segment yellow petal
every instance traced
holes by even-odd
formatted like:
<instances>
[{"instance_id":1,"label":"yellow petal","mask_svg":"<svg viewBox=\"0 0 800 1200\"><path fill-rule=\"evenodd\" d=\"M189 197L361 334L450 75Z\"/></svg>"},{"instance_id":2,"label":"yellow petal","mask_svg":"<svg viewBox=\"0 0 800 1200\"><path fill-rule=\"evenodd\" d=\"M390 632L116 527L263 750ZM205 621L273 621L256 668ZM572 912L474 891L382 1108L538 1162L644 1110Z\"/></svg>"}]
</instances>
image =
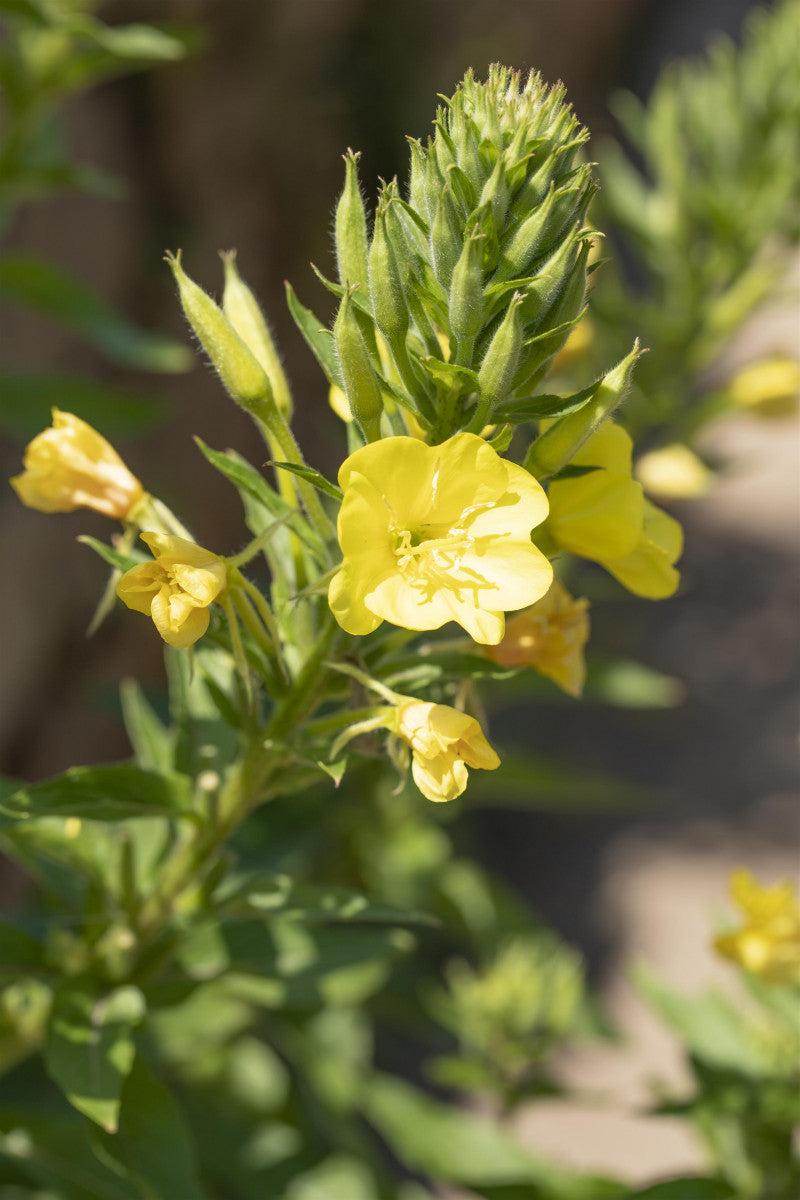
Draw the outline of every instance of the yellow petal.
<instances>
[{"instance_id":1,"label":"yellow petal","mask_svg":"<svg viewBox=\"0 0 800 1200\"><path fill-rule=\"evenodd\" d=\"M559 545L568 552L597 561L620 558L633 552L641 537L644 518L644 498L641 485L624 475L597 469L586 475L554 481L549 488L550 514L547 527Z\"/></svg>"},{"instance_id":2,"label":"yellow petal","mask_svg":"<svg viewBox=\"0 0 800 1200\"><path fill-rule=\"evenodd\" d=\"M187 604L185 599L170 593L170 588L165 585L153 599L151 609L151 615L158 631L165 642L176 648L185 648L196 642L207 630L210 621L208 609Z\"/></svg>"},{"instance_id":3,"label":"yellow petal","mask_svg":"<svg viewBox=\"0 0 800 1200\"><path fill-rule=\"evenodd\" d=\"M166 572L155 562L146 562L138 565L125 572L119 580L116 587L116 593L129 609L150 615L152 600L166 582Z\"/></svg>"}]
</instances>

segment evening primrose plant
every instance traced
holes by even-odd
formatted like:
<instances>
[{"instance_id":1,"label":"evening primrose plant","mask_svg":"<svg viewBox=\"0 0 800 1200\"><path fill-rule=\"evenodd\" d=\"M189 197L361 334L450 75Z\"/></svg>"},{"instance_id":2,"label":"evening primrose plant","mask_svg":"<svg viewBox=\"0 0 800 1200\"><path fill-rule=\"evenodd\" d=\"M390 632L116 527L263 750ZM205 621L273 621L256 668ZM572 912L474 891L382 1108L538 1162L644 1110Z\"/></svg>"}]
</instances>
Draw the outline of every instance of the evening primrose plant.
<instances>
[{"instance_id":1,"label":"evening primrose plant","mask_svg":"<svg viewBox=\"0 0 800 1200\"><path fill-rule=\"evenodd\" d=\"M596 561L635 595L656 599L676 592L681 538L678 523L648 502L631 472L631 439L614 420L641 355L638 343L582 391L561 394L546 390L550 367L583 316L594 234L586 215L596 185L583 155L587 137L558 88L495 66L482 83L471 72L438 110L428 142L411 140L409 184L382 183L372 214L362 199L356 154L348 152L335 221L336 280L320 279L339 304L330 330L287 288L288 307L340 404L349 442L335 483L308 463L292 423L295 404L268 323L229 252L221 306L188 277L179 253L166 256L187 320L231 398L250 415L264 441L274 479L233 451L198 445L201 455L238 490L250 538L236 554L206 544L138 480L100 433L65 411L30 446L14 486L23 502L49 512L91 507L122 524L107 542L84 539L113 569L95 626L118 598L166 642L171 714L166 724L130 680L121 697L134 762L72 769L56 779L12 788L2 802L3 842L65 905L66 925L46 939L13 930L2 935L23 964L23 990L6 996L2 1030L10 1062L41 1050L47 1074L86 1122L78 1182L64 1197L355 1196L415 1200L426 1192L396 1188L372 1129L410 1171L468 1187L500 1182L532 1188L531 1197L579 1195L496 1131L471 1158L441 1151L454 1118L470 1143L471 1125L397 1080L371 1073L363 1005L388 978L395 961L444 916L456 914L463 941L484 955L478 975L451 970L451 1004L480 1010L470 1051L492 1081L484 1028L513 979L520 995L508 1011L498 1078L506 1099L525 1093L529 1047L543 1057L583 1007L578 962L548 937L545 971L540 931L523 921L520 939L498 952L507 904L451 847L420 807L469 794L469 771L504 771L480 705L478 680L533 668L574 696L582 688L589 605L556 578L569 554ZM338 805L351 843L334 842L336 887L321 886L312 873L325 852L311 844ZM244 1107L284 1131L256 1145L230 1112ZM546 976L569 1000L563 1012L531 1000L525 980ZM225 1164L203 1157L221 1128L234 1148ZM197 1149L162 1074L169 1074L195 1126ZM240 830L256 808L270 814L270 837L259 845L257 821ZM444 1132L420 1148L409 1135L438 1124ZM234 1044L256 1075L236 1074ZM346 1180L326 1192L317 1170ZM330 1057L342 1067L333 1081L319 1064ZM321 783L325 809L308 810ZM626 1194L600 1183L598 1197Z\"/></svg>"}]
</instances>

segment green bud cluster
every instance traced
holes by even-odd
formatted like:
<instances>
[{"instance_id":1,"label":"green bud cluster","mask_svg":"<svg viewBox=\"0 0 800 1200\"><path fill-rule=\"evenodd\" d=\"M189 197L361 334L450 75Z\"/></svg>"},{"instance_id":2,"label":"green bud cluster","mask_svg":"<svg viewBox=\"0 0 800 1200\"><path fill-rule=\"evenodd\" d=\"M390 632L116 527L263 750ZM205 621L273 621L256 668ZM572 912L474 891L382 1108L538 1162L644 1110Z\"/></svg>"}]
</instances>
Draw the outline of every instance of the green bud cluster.
<instances>
[{"instance_id":1,"label":"green bud cluster","mask_svg":"<svg viewBox=\"0 0 800 1200\"><path fill-rule=\"evenodd\" d=\"M469 71L453 96L438 110L427 145L410 138L411 168L405 200L395 181L382 185L373 221L369 221L359 186L356 154L347 153L345 185L336 210L335 231L339 283L326 283L342 300L334 334L340 379L364 435L374 439L381 411L410 410L430 441L441 441L459 429L481 430L499 407L531 396L583 311L591 233L584 224L595 185L588 166L579 157L588 136L564 101L563 86L549 87L533 72L525 81L519 73L494 65L483 84ZM359 414L368 393L368 429ZM356 326L361 336L341 336L347 326Z\"/></svg>"}]
</instances>

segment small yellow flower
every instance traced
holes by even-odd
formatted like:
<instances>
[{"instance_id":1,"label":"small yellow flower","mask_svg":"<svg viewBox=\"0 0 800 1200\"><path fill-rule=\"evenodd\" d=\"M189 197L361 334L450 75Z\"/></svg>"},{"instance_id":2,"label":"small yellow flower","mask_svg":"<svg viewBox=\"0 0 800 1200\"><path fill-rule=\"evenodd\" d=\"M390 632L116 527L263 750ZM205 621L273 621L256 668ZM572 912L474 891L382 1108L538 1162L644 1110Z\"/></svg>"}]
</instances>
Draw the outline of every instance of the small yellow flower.
<instances>
[{"instance_id":1,"label":"small yellow flower","mask_svg":"<svg viewBox=\"0 0 800 1200\"><path fill-rule=\"evenodd\" d=\"M33 439L26 449L24 457L25 472L9 480L23 503L42 512L70 512L81 507L89 507L111 518L124 519L144 496L143 488L108 442L88 424L75 415L53 408L53 425Z\"/></svg>"},{"instance_id":2,"label":"small yellow flower","mask_svg":"<svg viewBox=\"0 0 800 1200\"><path fill-rule=\"evenodd\" d=\"M644 498L642 485L631 478L632 443L627 431L607 420L574 456L571 466L593 468L588 473L554 480L549 487L550 516L546 528L558 545L566 551L598 562L632 592L643 597L655 599L668 597L676 591L681 577L673 565L682 551L682 530L679 523Z\"/></svg>"},{"instance_id":3,"label":"small yellow flower","mask_svg":"<svg viewBox=\"0 0 800 1200\"><path fill-rule=\"evenodd\" d=\"M161 636L169 645L180 648L193 644L206 632L209 622L208 607L227 585L226 565L221 558L185 539L156 532L147 532L140 535L154 555L154 561L140 564L127 571L117 583L117 595L129 608L151 616Z\"/></svg>"},{"instance_id":4,"label":"small yellow flower","mask_svg":"<svg viewBox=\"0 0 800 1200\"><path fill-rule=\"evenodd\" d=\"M584 649L590 633L589 602L584 598L574 600L559 581L555 580L542 600L508 620L504 638L500 644L486 649L487 656L502 666L513 667L529 665L554 681L568 694L578 697L582 692L586 676Z\"/></svg>"},{"instance_id":5,"label":"small yellow flower","mask_svg":"<svg viewBox=\"0 0 800 1200\"><path fill-rule=\"evenodd\" d=\"M728 385L727 394L734 407L755 412L764 416L784 416L796 413L800 396L800 361L786 358L776 358L751 364L739 372Z\"/></svg>"},{"instance_id":6,"label":"small yellow flower","mask_svg":"<svg viewBox=\"0 0 800 1200\"><path fill-rule=\"evenodd\" d=\"M410 699L396 707L392 729L412 750L412 776L419 790L432 802L452 801L465 790L468 780L467 767L495 770L500 764L500 759L487 741L477 720L447 705Z\"/></svg>"},{"instance_id":7,"label":"small yellow flower","mask_svg":"<svg viewBox=\"0 0 800 1200\"><path fill-rule=\"evenodd\" d=\"M636 462L635 476L648 494L665 499L683 499L694 498L707 494L713 480L713 474L690 448L680 443L673 443L646 453Z\"/></svg>"},{"instance_id":8,"label":"small yellow flower","mask_svg":"<svg viewBox=\"0 0 800 1200\"><path fill-rule=\"evenodd\" d=\"M745 868L732 872L730 883L730 896L745 915L744 923L738 931L716 937L713 945L721 955L737 963L769 984L800 984L800 907L795 888L788 882L763 887Z\"/></svg>"},{"instance_id":9,"label":"small yellow flower","mask_svg":"<svg viewBox=\"0 0 800 1200\"><path fill-rule=\"evenodd\" d=\"M530 541L530 530L545 519L548 503L543 489L524 469L501 458L485 441L473 434L460 432L439 446L428 446L412 437L391 437L365 446L345 460L338 475L345 494L337 523L344 564L329 586L329 604L338 622L348 633L362 635L376 629L384 619L410 630L437 629L451 620L459 623L477 643L497 644L504 634L504 611L525 607L545 594L553 578L549 561Z\"/></svg>"}]
</instances>

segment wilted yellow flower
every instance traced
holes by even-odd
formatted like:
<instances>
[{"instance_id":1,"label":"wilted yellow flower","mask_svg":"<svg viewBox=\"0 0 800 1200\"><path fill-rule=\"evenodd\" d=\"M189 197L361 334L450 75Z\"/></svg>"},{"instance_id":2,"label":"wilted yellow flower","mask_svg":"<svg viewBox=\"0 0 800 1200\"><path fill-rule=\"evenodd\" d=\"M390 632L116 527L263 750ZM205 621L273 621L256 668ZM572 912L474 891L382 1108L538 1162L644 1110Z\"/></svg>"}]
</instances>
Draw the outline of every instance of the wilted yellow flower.
<instances>
[{"instance_id":1,"label":"wilted yellow flower","mask_svg":"<svg viewBox=\"0 0 800 1200\"><path fill-rule=\"evenodd\" d=\"M781 416L790 415L797 411L800 394L800 361L787 358L776 358L751 364L739 372L728 385L727 395L735 407L754 411L760 415L769 416Z\"/></svg>"},{"instance_id":2,"label":"wilted yellow flower","mask_svg":"<svg viewBox=\"0 0 800 1200\"><path fill-rule=\"evenodd\" d=\"M191 645L205 633L209 623L208 607L227 585L226 565L220 557L183 538L155 532L145 532L140 535L154 555L154 561L140 564L127 571L117 583L117 595L129 608L151 616L161 637L170 645L179 648Z\"/></svg>"},{"instance_id":3,"label":"wilted yellow flower","mask_svg":"<svg viewBox=\"0 0 800 1200\"><path fill-rule=\"evenodd\" d=\"M431 801L439 802L453 800L465 790L468 780L467 767L494 770L500 765L500 759L487 741L477 720L447 705L410 699L395 708L392 729L412 750L412 776L419 790Z\"/></svg>"},{"instance_id":4,"label":"wilted yellow flower","mask_svg":"<svg viewBox=\"0 0 800 1200\"><path fill-rule=\"evenodd\" d=\"M26 449L24 457L25 472L9 480L23 503L42 512L70 512L81 507L91 508L112 518L125 519L133 508L144 496L143 488L111 446L96 430L75 415L53 408L53 425L33 439Z\"/></svg>"},{"instance_id":5,"label":"wilted yellow flower","mask_svg":"<svg viewBox=\"0 0 800 1200\"><path fill-rule=\"evenodd\" d=\"M573 458L571 466L592 468L587 473L553 480L549 487L550 514L546 528L558 545L566 551L598 562L633 593L651 599L665 598L676 592L680 579L674 564L682 551L682 530L679 523L644 498L642 486L631 477L632 443L627 431L607 420L589 439Z\"/></svg>"},{"instance_id":6,"label":"wilted yellow flower","mask_svg":"<svg viewBox=\"0 0 800 1200\"><path fill-rule=\"evenodd\" d=\"M646 453L636 463L635 474L647 494L666 499L683 499L694 498L707 494L714 475L690 448L680 443L674 443Z\"/></svg>"},{"instance_id":7,"label":"wilted yellow flower","mask_svg":"<svg viewBox=\"0 0 800 1200\"><path fill-rule=\"evenodd\" d=\"M713 945L721 955L737 963L769 984L800 984L800 907L795 889L788 881L764 887L745 868L732 872L730 883L731 898L744 914L744 923L738 931L716 937Z\"/></svg>"},{"instance_id":8,"label":"wilted yellow flower","mask_svg":"<svg viewBox=\"0 0 800 1200\"><path fill-rule=\"evenodd\" d=\"M337 524L344 562L329 588L329 603L338 622L348 633L362 635L376 629L384 619L413 630L435 629L452 620L460 623L477 643L497 644L504 634L504 610L522 608L540 598L550 586L553 570L544 555L530 543L530 531L547 515L547 499L541 486L522 468L501 458L483 439L470 433L459 433L440 445L431 447L411 437L390 437L363 447L344 460L338 479L345 492Z\"/></svg>"},{"instance_id":9,"label":"wilted yellow flower","mask_svg":"<svg viewBox=\"0 0 800 1200\"><path fill-rule=\"evenodd\" d=\"M585 682L586 672L584 648L589 636L590 624L588 612L589 602L584 598L575 600L558 580L554 580L552 586L542 599L507 622L505 634L501 643L486 650L487 656L502 666L514 667L529 665L553 680L570 695L580 696Z\"/></svg>"}]
</instances>

